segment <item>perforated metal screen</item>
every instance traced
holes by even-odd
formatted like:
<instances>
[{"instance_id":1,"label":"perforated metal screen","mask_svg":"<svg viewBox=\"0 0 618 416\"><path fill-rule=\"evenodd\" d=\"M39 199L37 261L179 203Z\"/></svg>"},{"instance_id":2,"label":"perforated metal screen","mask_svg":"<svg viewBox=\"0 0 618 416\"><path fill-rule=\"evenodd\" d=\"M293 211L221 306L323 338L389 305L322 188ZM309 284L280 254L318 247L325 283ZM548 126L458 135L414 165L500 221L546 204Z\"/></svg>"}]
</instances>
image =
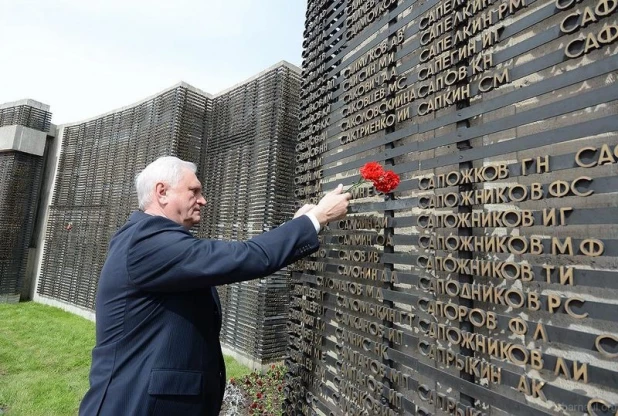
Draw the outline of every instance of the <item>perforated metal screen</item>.
<instances>
[{"instance_id":1,"label":"perforated metal screen","mask_svg":"<svg viewBox=\"0 0 618 416\"><path fill-rule=\"evenodd\" d=\"M28 249L33 230L37 202L41 181L43 157L14 151L0 152L0 218L0 301L17 302L20 298L25 277L28 254Z\"/></svg>"},{"instance_id":2,"label":"perforated metal screen","mask_svg":"<svg viewBox=\"0 0 618 416\"><path fill-rule=\"evenodd\" d=\"M209 144L203 171L207 204L200 232L210 237L228 240L245 240L277 226L291 218L294 212L293 183L295 145L298 133L300 75L288 66L282 66L261 74L255 79L214 98ZM287 310L289 299L289 272L281 271L265 279L218 287L224 310L224 323L221 336L222 342L243 354L264 363L281 359L285 351Z\"/></svg>"}]
</instances>

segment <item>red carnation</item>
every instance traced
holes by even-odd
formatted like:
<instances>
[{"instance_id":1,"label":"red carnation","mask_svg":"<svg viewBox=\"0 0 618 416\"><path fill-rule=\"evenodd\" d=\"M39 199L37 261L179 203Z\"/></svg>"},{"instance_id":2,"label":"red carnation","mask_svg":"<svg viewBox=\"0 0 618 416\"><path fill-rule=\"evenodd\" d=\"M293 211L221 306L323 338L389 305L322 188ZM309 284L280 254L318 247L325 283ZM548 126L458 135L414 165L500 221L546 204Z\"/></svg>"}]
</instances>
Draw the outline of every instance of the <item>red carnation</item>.
<instances>
[{"instance_id":1,"label":"red carnation","mask_svg":"<svg viewBox=\"0 0 618 416\"><path fill-rule=\"evenodd\" d=\"M360 168L361 178L345 192L350 192L355 188L359 186L364 182L371 181L377 191L385 194L391 192L396 189L400 182L400 177L393 171L385 171L383 167L377 162L368 162Z\"/></svg>"},{"instance_id":2,"label":"red carnation","mask_svg":"<svg viewBox=\"0 0 618 416\"><path fill-rule=\"evenodd\" d=\"M384 173L377 181L374 181L374 185L377 191L384 193L389 193L396 189L400 182L400 177L394 172L389 170Z\"/></svg>"},{"instance_id":3,"label":"red carnation","mask_svg":"<svg viewBox=\"0 0 618 416\"><path fill-rule=\"evenodd\" d=\"M363 178L368 181L375 181L379 179L383 175L384 171L383 167L379 163L375 162L367 162L364 166L360 168L360 173Z\"/></svg>"}]
</instances>

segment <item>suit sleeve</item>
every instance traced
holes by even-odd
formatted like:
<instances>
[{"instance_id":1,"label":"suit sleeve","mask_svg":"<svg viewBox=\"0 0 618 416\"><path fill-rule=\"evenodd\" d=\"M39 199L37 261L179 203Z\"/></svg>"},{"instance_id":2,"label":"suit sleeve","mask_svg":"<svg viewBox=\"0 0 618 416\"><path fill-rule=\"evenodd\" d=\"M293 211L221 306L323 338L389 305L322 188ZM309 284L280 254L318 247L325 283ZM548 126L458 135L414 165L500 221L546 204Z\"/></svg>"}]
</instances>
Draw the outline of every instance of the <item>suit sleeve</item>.
<instances>
[{"instance_id":1,"label":"suit sleeve","mask_svg":"<svg viewBox=\"0 0 618 416\"><path fill-rule=\"evenodd\" d=\"M169 220L160 218L149 219L139 226L134 234L127 253L127 271L132 284L145 290L154 291L184 291L192 289L238 282L266 276L317 250L319 245L316 231L310 219L305 215L284 224L279 227L244 242L231 242L196 238L180 227L170 224Z\"/></svg>"}]
</instances>

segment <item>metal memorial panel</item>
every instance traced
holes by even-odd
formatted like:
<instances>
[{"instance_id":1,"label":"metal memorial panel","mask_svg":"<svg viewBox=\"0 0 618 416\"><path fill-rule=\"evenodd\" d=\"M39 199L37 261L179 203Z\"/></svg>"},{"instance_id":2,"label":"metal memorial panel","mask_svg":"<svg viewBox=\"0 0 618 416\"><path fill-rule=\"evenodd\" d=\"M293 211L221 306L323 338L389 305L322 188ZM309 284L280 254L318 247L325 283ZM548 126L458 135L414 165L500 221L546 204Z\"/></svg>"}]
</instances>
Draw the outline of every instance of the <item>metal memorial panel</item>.
<instances>
[{"instance_id":1,"label":"metal memorial panel","mask_svg":"<svg viewBox=\"0 0 618 416\"><path fill-rule=\"evenodd\" d=\"M25 278L29 246L33 231L37 202L42 179L43 157L15 151L0 152L0 207L0 302L15 302L19 301Z\"/></svg>"},{"instance_id":2,"label":"metal memorial panel","mask_svg":"<svg viewBox=\"0 0 618 416\"><path fill-rule=\"evenodd\" d=\"M49 132L52 114L48 111L25 104L19 105L12 105L0 108L0 126L20 125L44 132Z\"/></svg>"},{"instance_id":3,"label":"metal memorial panel","mask_svg":"<svg viewBox=\"0 0 618 416\"><path fill-rule=\"evenodd\" d=\"M45 245L37 293L93 310L99 274L105 260L110 238L126 221L131 211L138 208L134 187L134 176L149 163L162 155L176 155L199 165L203 155L202 139L206 130L206 122L210 98L186 86L181 85L161 93L136 105L79 123L62 126L60 135L62 144L52 202L50 206Z\"/></svg>"},{"instance_id":4,"label":"metal memorial panel","mask_svg":"<svg viewBox=\"0 0 618 416\"><path fill-rule=\"evenodd\" d=\"M383 195L367 184L355 189L350 215L321 231L322 249L294 266L288 349L287 414L412 415L616 415L618 403L618 47L618 2L611 0L402 0L350 1L309 0L307 7L301 99L301 126L296 151L296 196L299 202L313 202L340 182L348 187L359 179L359 168L373 160L398 173L402 182L394 192Z\"/></svg>"},{"instance_id":5,"label":"metal memorial panel","mask_svg":"<svg viewBox=\"0 0 618 416\"><path fill-rule=\"evenodd\" d=\"M200 234L212 238L227 240L245 240L262 233L290 219L293 214L294 150L298 134L300 74L289 65L279 65L228 91L217 95L213 100L212 118L209 125L209 141L202 172L206 200L205 215L200 227ZM264 363L281 360L285 353L287 337L286 332L287 309L289 302L289 272L279 271L267 278L218 287L223 309L222 343L253 361Z\"/></svg>"}]
</instances>

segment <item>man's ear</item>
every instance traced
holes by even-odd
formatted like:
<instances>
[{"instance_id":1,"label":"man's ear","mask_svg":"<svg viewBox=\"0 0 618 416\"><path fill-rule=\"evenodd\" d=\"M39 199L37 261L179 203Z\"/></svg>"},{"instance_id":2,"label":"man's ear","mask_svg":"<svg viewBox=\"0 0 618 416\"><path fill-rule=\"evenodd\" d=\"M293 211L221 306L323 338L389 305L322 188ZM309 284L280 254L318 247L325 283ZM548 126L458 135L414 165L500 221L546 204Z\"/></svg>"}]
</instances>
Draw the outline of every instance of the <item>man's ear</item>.
<instances>
[{"instance_id":1,"label":"man's ear","mask_svg":"<svg viewBox=\"0 0 618 416\"><path fill-rule=\"evenodd\" d=\"M162 182L158 182L155 186L155 194L156 198L159 203L159 204L163 204L166 202L167 196L167 192L168 188L166 184Z\"/></svg>"}]
</instances>

